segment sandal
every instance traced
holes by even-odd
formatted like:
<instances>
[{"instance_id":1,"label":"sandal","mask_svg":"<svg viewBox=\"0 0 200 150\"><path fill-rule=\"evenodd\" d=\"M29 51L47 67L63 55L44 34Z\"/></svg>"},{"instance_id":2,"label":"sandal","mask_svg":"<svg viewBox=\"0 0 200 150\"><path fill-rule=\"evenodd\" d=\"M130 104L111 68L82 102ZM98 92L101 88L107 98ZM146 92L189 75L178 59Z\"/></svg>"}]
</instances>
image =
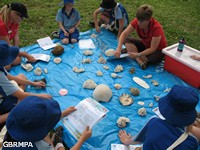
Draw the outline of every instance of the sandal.
<instances>
[{"instance_id":1,"label":"sandal","mask_svg":"<svg viewBox=\"0 0 200 150\"><path fill-rule=\"evenodd\" d=\"M53 144L55 147L57 143L62 143L63 141L62 137L63 135L63 128L64 127L60 126L55 130L54 142L53 140Z\"/></svg>"},{"instance_id":2,"label":"sandal","mask_svg":"<svg viewBox=\"0 0 200 150\"><path fill-rule=\"evenodd\" d=\"M54 33L53 31L51 35L53 36L51 37L58 38L60 37L58 32L57 31L54 31Z\"/></svg>"},{"instance_id":3,"label":"sandal","mask_svg":"<svg viewBox=\"0 0 200 150\"><path fill-rule=\"evenodd\" d=\"M139 64L142 70L145 70L148 64L146 63L148 62L141 62L143 63Z\"/></svg>"}]
</instances>

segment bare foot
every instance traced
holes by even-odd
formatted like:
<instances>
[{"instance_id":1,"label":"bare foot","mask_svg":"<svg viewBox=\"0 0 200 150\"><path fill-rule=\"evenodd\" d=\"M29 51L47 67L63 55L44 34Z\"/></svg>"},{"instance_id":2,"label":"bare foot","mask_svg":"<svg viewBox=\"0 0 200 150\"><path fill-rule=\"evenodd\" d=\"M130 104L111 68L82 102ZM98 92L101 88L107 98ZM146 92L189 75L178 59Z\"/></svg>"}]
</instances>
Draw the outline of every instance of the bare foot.
<instances>
[{"instance_id":1,"label":"bare foot","mask_svg":"<svg viewBox=\"0 0 200 150\"><path fill-rule=\"evenodd\" d=\"M124 130L120 130L118 134L119 137L121 142L126 145L129 145L133 143L133 139L131 135L126 133L126 131Z\"/></svg>"},{"instance_id":2,"label":"bare foot","mask_svg":"<svg viewBox=\"0 0 200 150\"><path fill-rule=\"evenodd\" d=\"M196 60L200 61L200 56L195 55L191 55L190 57L195 60Z\"/></svg>"}]
</instances>

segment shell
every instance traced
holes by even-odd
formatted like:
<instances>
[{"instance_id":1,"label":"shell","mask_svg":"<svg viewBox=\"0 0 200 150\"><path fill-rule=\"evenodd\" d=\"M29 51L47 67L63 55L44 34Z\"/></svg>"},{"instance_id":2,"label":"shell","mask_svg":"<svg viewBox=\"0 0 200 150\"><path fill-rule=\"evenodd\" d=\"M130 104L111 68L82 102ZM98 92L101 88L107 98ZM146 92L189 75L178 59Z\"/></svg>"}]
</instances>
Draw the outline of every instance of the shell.
<instances>
[{"instance_id":1,"label":"shell","mask_svg":"<svg viewBox=\"0 0 200 150\"><path fill-rule=\"evenodd\" d=\"M171 90L171 88L167 88L163 91L166 92L170 92Z\"/></svg>"},{"instance_id":2,"label":"shell","mask_svg":"<svg viewBox=\"0 0 200 150\"><path fill-rule=\"evenodd\" d=\"M91 79L86 80L83 84L83 88L89 89L93 89L98 85Z\"/></svg>"},{"instance_id":3,"label":"shell","mask_svg":"<svg viewBox=\"0 0 200 150\"><path fill-rule=\"evenodd\" d=\"M119 98L120 101L123 106L127 106L132 104L133 102L133 98L128 94L124 94L126 93L122 94Z\"/></svg>"},{"instance_id":4,"label":"shell","mask_svg":"<svg viewBox=\"0 0 200 150\"><path fill-rule=\"evenodd\" d=\"M154 95L154 97L157 103L159 101L160 97L156 95Z\"/></svg>"},{"instance_id":5,"label":"shell","mask_svg":"<svg viewBox=\"0 0 200 150\"><path fill-rule=\"evenodd\" d=\"M149 105L149 107L153 107L153 102L151 102L147 105Z\"/></svg>"},{"instance_id":6,"label":"shell","mask_svg":"<svg viewBox=\"0 0 200 150\"><path fill-rule=\"evenodd\" d=\"M146 116L147 112L146 114L146 110L143 106L142 108L138 109L138 114L141 116Z\"/></svg>"},{"instance_id":7,"label":"shell","mask_svg":"<svg viewBox=\"0 0 200 150\"><path fill-rule=\"evenodd\" d=\"M132 95L137 96L141 93L140 92L138 88L131 88L133 87L129 88L130 91Z\"/></svg>"},{"instance_id":8,"label":"shell","mask_svg":"<svg viewBox=\"0 0 200 150\"><path fill-rule=\"evenodd\" d=\"M98 60L98 63L102 64L106 64L106 60L101 56L103 55L101 55Z\"/></svg>"},{"instance_id":9,"label":"shell","mask_svg":"<svg viewBox=\"0 0 200 150\"><path fill-rule=\"evenodd\" d=\"M115 50L113 49L109 49L105 51L105 55L109 57L110 56L114 56Z\"/></svg>"},{"instance_id":10,"label":"shell","mask_svg":"<svg viewBox=\"0 0 200 150\"><path fill-rule=\"evenodd\" d=\"M115 89L119 90L120 88L121 90L121 84L114 84Z\"/></svg>"},{"instance_id":11,"label":"shell","mask_svg":"<svg viewBox=\"0 0 200 150\"><path fill-rule=\"evenodd\" d=\"M93 98L98 101L108 102L112 96L112 91L108 86L104 84L99 84L101 85L98 85L95 89L93 93Z\"/></svg>"},{"instance_id":12,"label":"shell","mask_svg":"<svg viewBox=\"0 0 200 150\"><path fill-rule=\"evenodd\" d=\"M48 74L48 72L47 68L44 68L44 73L47 74Z\"/></svg>"},{"instance_id":13,"label":"shell","mask_svg":"<svg viewBox=\"0 0 200 150\"><path fill-rule=\"evenodd\" d=\"M138 101L138 105L144 106L142 105L146 104L142 101Z\"/></svg>"},{"instance_id":14,"label":"shell","mask_svg":"<svg viewBox=\"0 0 200 150\"><path fill-rule=\"evenodd\" d=\"M85 71L84 68L77 69L79 68L75 66L72 70L77 73L81 73Z\"/></svg>"},{"instance_id":15,"label":"shell","mask_svg":"<svg viewBox=\"0 0 200 150\"><path fill-rule=\"evenodd\" d=\"M101 71L97 71L96 74L98 76L103 76L103 73Z\"/></svg>"},{"instance_id":16,"label":"shell","mask_svg":"<svg viewBox=\"0 0 200 150\"><path fill-rule=\"evenodd\" d=\"M151 74L150 74L142 77L148 79L153 77L152 76Z\"/></svg>"},{"instance_id":17,"label":"shell","mask_svg":"<svg viewBox=\"0 0 200 150\"><path fill-rule=\"evenodd\" d=\"M122 72L123 70L123 66L121 65L117 65L115 69L114 68L114 72Z\"/></svg>"},{"instance_id":18,"label":"shell","mask_svg":"<svg viewBox=\"0 0 200 150\"><path fill-rule=\"evenodd\" d=\"M119 76L115 73L111 73L111 77L114 78L121 78L121 76Z\"/></svg>"},{"instance_id":19,"label":"shell","mask_svg":"<svg viewBox=\"0 0 200 150\"><path fill-rule=\"evenodd\" d=\"M135 68L131 67L133 68L130 68L129 73L131 74L135 73Z\"/></svg>"},{"instance_id":20,"label":"shell","mask_svg":"<svg viewBox=\"0 0 200 150\"><path fill-rule=\"evenodd\" d=\"M118 127L122 128L126 127L127 123L130 123L130 119L125 117L119 117L117 121L117 123Z\"/></svg>"},{"instance_id":21,"label":"shell","mask_svg":"<svg viewBox=\"0 0 200 150\"><path fill-rule=\"evenodd\" d=\"M159 84L156 80L152 80L151 82L154 86L158 86Z\"/></svg>"},{"instance_id":22,"label":"shell","mask_svg":"<svg viewBox=\"0 0 200 150\"><path fill-rule=\"evenodd\" d=\"M57 58L54 58L53 62L57 64L61 63L62 59L59 57L55 57Z\"/></svg>"},{"instance_id":23,"label":"shell","mask_svg":"<svg viewBox=\"0 0 200 150\"><path fill-rule=\"evenodd\" d=\"M105 65L106 66L103 66L104 69L109 70L109 67Z\"/></svg>"},{"instance_id":24,"label":"shell","mask_svg":"<svg viewBox=\"0 0 200 150\"><path fill-rule=\"evenodd\" d=\"M40 76L42 73L42 69L39 67L38 67L34 70L34 74L38 76Z\"/></svg>"},{"instance_id":25,"label":"shell","mask_svg":"<svg viewBox=\"0 0 200 150\"><path fill-rule=\"evenodd\" d=\"M33 70L33 66L29 63L27 64L21 64L22 68L29 72L29 71Z\"/></svg>"},{"instance_id":26,"label":"shell","mask_svg":"<svg viewBox=\"0 0 200 150\"><path fill-rule=\"evenodd\" d=\"M91 63L92 62L90 58L87 58L82 61L83 64L87 63Z\"/></svg>"},{"instance_id":27,"label":"shell","mask_svg":"<svg viewBox=\"0 0 200 150\"><path fill-rule=\"evenodd\" d=\"M89 50L85 50L83 53L84 55L89 56L93 55L93 51Z\"/></svg>"}]
</instances>

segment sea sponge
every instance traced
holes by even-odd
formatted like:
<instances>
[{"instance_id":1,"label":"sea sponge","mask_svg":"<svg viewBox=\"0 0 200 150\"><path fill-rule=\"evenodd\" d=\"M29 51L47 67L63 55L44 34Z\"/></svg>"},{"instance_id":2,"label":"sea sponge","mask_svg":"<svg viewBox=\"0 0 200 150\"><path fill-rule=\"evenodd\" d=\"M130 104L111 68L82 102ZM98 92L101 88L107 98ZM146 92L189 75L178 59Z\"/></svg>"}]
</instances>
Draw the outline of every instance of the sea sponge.
<instances>
[{"instance_id":1,"label":"sea sponge","mask_svg":"<svg viewBox=\"0 0 200 150\"><path fill-rule=\"evenodd\" d=\"M57 45L57 47L56 45L52 51L51 51L53 55L57 56L61 55L64 51L64 49L61 45Z\"/></svg>"},{"instance_id":2,"label":"sea sponge","mask_svg":"<svg viewBox=\"0 0 200 150\"><path fill-rule=\"evenodd\" d=\"M108 86L104 84L99 84L101 85L98 85L95 89L93 93L93 98L98 101L108 102L112 96L112 91Z\"/></svg>"}]
</instances>

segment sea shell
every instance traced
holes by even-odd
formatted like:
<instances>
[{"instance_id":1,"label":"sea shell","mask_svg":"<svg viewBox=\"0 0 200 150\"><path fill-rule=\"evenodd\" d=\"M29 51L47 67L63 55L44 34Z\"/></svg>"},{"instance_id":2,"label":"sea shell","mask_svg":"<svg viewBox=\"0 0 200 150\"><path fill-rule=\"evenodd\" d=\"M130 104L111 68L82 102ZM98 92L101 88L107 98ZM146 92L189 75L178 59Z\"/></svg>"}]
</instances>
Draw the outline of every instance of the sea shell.
<instances>
[{"instance_id":1,"label":"sea shell","mask_svg":"<svg viewBox=\"0 0 200 150\"><path fill-rule=\"evenodd\" d=\"M86 80L83 84L83 88L89 89L93 89L98 85L91 79Z\"/></svg>"},{"instance_id":2,"label":"sea shell","mask_svg":"<svg viewBox=\"0 0 200 150\"><path fill-rule=\"evenodd\" d=\"M154 95L154 97L157 103L159 101L160 97L156 95Z\"/></svg>"},{"instance_id":3,"label":"sea shell","mask_svg":"<svg viewBox=\"0 0 200 150\"><path fill-rule=\"evenodd\" d=\"M131 67L133 68L130 68L129 73L131 74L135 73L135 68Z\"/></svg>"},{"instance_id":4,"label":"sea shell","mask_svg":"<svg viewBox=\"0 0 200 150\"><path fill-rule=\"evenodd\" d=\"M26 70L27 71L31 71L33 68L33 66L29 63L27 64L21 64L22 68Z\"/></svg>"},{"instance_id":5,"label":"sea shell","mask_svg":"<svg viewBox=\"0 0 200 150\"><path fill-rule=\"evenodd\" d=\"M83 64L87 63L91 63L92 62L90 58L87 58L82 61Z\"/></svg>"},{"instance_id":6,"label":"sea shell","mask_svg":"<svg viewBox=\"0 0 200 150\"><path fill-rule=\"evenodd\" d=\"M38 76L40 76L42 73L42 69L39 67L38 67L34 70L34 74Z\"/></svg>"},{"instance_id":7,"label":"sea shell","mask_svg":"<svg viewBox=\"0 0 200 150\"><path fill-rule=\"evenodd\" d=\"M152 80L151 82L154 86L158 86L159 84L156 80Z\"/></svg>"},{"instance_id":8,"label":"sea shell","mask_svg":"<svg viewBox=\"0 0 200 150\"><path fill-rule=\"evenodd\" d=\"M138 109L138 114L141 116L146 116L147 112L146 114L146 110L143 106L142 108Z\"/></svg>"},{"instance_id":9,"label":"sea shell","mask_svg":"<svg viewBox=\"0 0 200 150\"><path fill-rule=\"evenodd\" d=\"M147 105L149 105L149 107L153 107L153 102L151 102Z\"/></svg>"},{"instance_id":10,"label":"sea shell","mask_svg":"<svg viewBox=\"0 0 200 150\"><path fill-rule=\"evenodd\" d=\"M129 88L130 91L132 95L137 96L141 93L140 92L138 88L131 88L133 87Z\"/></svg>"},{"instance_id":11,"label":"sea shell","mask_svg":"<svg viewBox=\"0 0 200 150\"><path fill-rule=\"evenodd\" d=\"M87 56L93 55L93 51L90 50L86 50L82 53Z\"/></svg>"},{"instance_id":12,"label":"sea shell","mask_svg":"<svg viewBox=\"0 0 200 150\"><path fill-rule=\"evenodd\" d=\"M108 102L112 96L112 91L109 86L108 86L104 84L101 84L97 86L96 87L93 93L93 98L98 101Z\"/></svg>"},{"instance_id":13,"label":"sea shell","mask_svg":"<svg viewBox=\"0 0 200 150\"><path fill-rule=\"evenodd\" d=\"M143 78L148 78L146 79L152 78L152 75L150 73L149 75L143 76Z\"/></svg>"},{"instance_id":14,"label":"sea shell","mask_svg":"<svg viewBox=\"0 0 200 150\"><path fill-rule=\"evenodd\" d=\"M102 64L106 64L106 60L104 59L102 55L101 55L98 60L98 63Z\"/></svg>"},{"instance_id":15,"label":"sea shell","mask_svg":"<svg viewBox=\"0 0 200 150\"><path fill-rule=\"evenodd\" d=\"M170 92L171 90L171 88L167 88L163 91L166 92Z\"/></svg>"},{"instance_id":16,"label":"sea shell","mask_svg":"<svg viewBox=\"0 0 200 150\"><path fill-rule=\"evenodd\" d=\"M121 84L114 84L115 89L119 90L120 88L121 90Z\"/></svg>"},{"instance_id":17,"label":"sea shell","mask_svg":"<svg viewBox=\"0 0 200 150\"><path fill-rule=\"evenodd\" d=\"M127 123L130 123L130 119L125 117L119 117L117 121L117 123L118 127L122 128L126 127Z\"/></svg>"},{"instance_id":18,"label":"sea shell","mask_svg":"<svg viewBox=\"0 0 200 150\"><path fill-rule=\"evenodd\" d=\"M106 66L103 66L104 69L109 70L109 67L105 65Z\"/></svg>"},{"instance_id":19,"label":"sea shell","mask_svg":"<svg viewBox=\"0 0 200 150\"><path fill-rule=\"evenodd\" d=\"M122 94L119 98L120 101L123 106L127 106L132 104L133 102L133 98L128 94L124 94L126 93Z\"/></svg>"},{"instance_id":20,"label":"sea shell","mask_svg":"<svg viewBox=\"0 0 200 150\"><path fill-rule=\"evenodd\" d=\"M142 101L138 101L138 105L144 106L142 105L146 104Z\"/></svg>"},{"instance_id":21,"label":"sea shell","mask_svg":"<svg viewBox=\"0 0 200 150\"><path fill-rule=\"evenodd\" d=\"M109 49L105 51L105 55L109 57L110 56L114 56L115 50L113 49Z\"/></svg>"},{"instance_id":22,"label":"sea shell","mask_svg":"<svg viewBox=\"0 0 200 150\"><path fill-rule=\"evenodd\" d=\"M62 59L59 57L55 57L57 58L54 58L53 62L57 64L61 63Z\"/></svg>"},{"instance_id":23,"label":"sea shell","mask_svg":"<svg viewBox=\"0 0 200 150\"><path fill-rule=\"evenodd\" d=\"M47 74L48 72L47 68L44 68L44 73Z\"/></svg>"},{"instance_id":24,"label":"sea shell","mask_svg":"<svg viewBox=\"0 0 200 150\"><path fill-rule=\"evenodd\" d=\"M75 66L72 70L77 73L81 73L85 71L84 68L77 69L79 68Z\"/></svg>"},{"instance_id":25,"label":"sea shell","mask_svg":"<svg viewBox=\"0 0 200 150\"><path fill-rule=\"evenodd\" d=\"M103 76L103 73L101 71L97 71L96 74L98 76Z\"/></svg>"},{"instance_id":26,"label":"sea shell","mask_svg":"<svg viewBox=\"0 0 200 150\"><path fill-rule=\"evenodd\" d=\"M119 76L115 73L111 73L111 77L114 78L121 78L121 76Z\"/></svg>"},{"instance_id":27,"label":"sea shell","mask_svg":"<svg viewBox=\"0 0 200 150\"><path fill-rule=\"evenodd\" d=\"M122 72L123 70L123 66L121 65L117 65L115 69L114 68L114 72Z\"/></svg>"}]
</instances>

